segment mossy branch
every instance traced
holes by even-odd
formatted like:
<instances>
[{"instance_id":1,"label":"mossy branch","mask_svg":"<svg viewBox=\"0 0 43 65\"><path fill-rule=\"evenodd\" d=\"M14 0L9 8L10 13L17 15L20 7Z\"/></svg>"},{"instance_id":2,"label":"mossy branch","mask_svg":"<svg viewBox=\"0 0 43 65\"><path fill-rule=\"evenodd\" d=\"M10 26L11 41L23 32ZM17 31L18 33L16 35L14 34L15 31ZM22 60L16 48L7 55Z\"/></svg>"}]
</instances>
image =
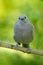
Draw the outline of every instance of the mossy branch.
<instances>
[{"instance_id":1,"label":"mossy branch","mask_svg":"<svg viewBox=\"0 0 43 65\"><path fill-rule=\"evenodd\" d=\"M20 46L16 47L16 45L7 43L5 42L0 42L0 47L3 47L12 49L21 51L25 53L31 54L42 55L43 57L43 50L32 50L32 48L30 52L30 50L26 50L28 49Z\"/></svg>"}]
</instances>

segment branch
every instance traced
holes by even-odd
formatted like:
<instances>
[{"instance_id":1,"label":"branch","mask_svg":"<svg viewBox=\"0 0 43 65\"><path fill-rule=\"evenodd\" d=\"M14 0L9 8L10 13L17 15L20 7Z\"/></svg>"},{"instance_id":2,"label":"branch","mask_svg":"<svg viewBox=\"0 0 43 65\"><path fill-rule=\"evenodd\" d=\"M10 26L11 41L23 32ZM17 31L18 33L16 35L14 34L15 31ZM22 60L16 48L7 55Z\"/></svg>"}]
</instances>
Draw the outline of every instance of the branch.
<instances>
[{"instance_id":1,"label":"branch","mask_svg":"<svg viewBox=\"0 0 43 65\"><path fill-rule=\"evenodd\" d=\"M31 54L42 55L43 57L43 50L32 50L32 48L30 52L30 50L26 50L28 49L20 46L16 47L16 45L7 43L5 42L0 42L0 47L3 47L13 49L21 51L25 53Z\"/></svg>"}]
</instances>

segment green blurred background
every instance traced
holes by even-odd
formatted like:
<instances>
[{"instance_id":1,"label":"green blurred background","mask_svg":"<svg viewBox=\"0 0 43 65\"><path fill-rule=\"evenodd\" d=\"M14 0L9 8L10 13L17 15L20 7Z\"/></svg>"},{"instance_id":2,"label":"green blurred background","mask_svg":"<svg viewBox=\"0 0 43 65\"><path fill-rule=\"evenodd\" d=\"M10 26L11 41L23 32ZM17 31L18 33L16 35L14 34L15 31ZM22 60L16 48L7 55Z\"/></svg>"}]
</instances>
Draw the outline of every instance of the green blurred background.
<instances>
[{"instance_id":1,"label":"green blurred background","mask_svg":"<svg viewBox=\"0 0 43 65\"><path fill-rule=\"evenodd\" d=\"M34 27L34 38L30 45L31 48L34 49L38 49L43 50L43 0L0 0L0 41L8 42L11 43L15 44L16 43L13 38L14 30L14 26L16 22L18 17L20 14L24 14L28 16L29 20L33 23ZM32 54L27 54L19 51L13 50L6 48L4 48L0 47L0 65L43 65L43 56L36 55Z\"/></svg>"}]
</instances>

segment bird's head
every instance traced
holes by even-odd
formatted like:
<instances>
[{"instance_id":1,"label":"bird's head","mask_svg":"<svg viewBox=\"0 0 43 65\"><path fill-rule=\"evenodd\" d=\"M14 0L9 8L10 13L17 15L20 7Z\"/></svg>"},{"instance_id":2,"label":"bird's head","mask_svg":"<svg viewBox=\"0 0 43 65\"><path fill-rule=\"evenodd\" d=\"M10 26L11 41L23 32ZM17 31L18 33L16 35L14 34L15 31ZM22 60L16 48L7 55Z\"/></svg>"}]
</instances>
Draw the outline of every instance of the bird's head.
<instances>
[{"instance_id":1,"label":"bird's head","mask_svg":"<svg viewBox=\"0 0 43 65\"><path fill-rule=\"evenodd\" d=\"M25 21L27 18L27 16L23 14L21 14L18 19L22 21Z\"/></svg>"}]
</instances>

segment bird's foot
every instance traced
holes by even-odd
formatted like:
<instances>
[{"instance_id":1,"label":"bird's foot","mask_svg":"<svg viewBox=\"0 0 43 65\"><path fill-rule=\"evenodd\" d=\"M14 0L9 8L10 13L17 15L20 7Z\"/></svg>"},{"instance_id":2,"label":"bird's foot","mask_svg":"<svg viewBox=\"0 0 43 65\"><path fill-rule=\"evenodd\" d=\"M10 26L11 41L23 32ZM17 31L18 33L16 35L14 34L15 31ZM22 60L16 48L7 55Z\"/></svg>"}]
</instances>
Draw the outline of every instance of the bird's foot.
<instances>
[{"instance_id":1,"label":"bird's foot","mask_svg":"<svg viewBox=\"0 0 43 65\"><path fill-rule=\"evenodd\" d=\"M30 54L31 50L30 47L29 49L28 47L27 50Z\"/></svg>"},{"instance_id":2,"label":"bird's foot","mask_svg":"<svg viewBox=\"0 0 43 65\"><path fill-rule=\"evenodd\" d=\"M18 43L16 43L15 47L17 50L19 46Z\"/></svg>"}]
</instances>

